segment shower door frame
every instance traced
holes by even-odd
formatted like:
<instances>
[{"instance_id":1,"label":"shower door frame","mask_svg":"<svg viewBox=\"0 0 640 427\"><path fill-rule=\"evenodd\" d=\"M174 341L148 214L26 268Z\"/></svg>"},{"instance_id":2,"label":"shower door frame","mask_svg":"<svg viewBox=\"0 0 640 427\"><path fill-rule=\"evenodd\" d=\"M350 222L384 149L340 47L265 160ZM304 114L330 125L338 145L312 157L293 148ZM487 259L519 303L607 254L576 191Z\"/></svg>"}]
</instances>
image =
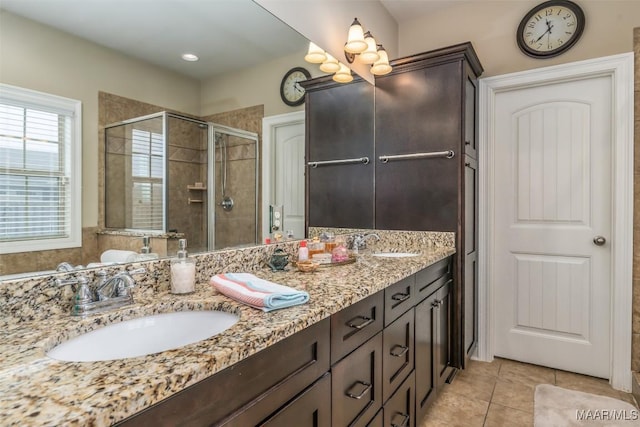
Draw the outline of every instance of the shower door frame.
<instances>
[{"instance_id":1,"label":"shower door frame","mask_svg":"<svg viewBox=\"0 0 640 427\"><path fill-rule=\"evenodd\" d=\"M260 163L259 150L259 137L257 133L231 127L210 122L205 122L208 126L208 145L207 162L210 168L207 174L208 181L207 185L211 193L207 199L208 219L207 225L208 237L208 251L215 251L215 227L216 223L215 218L216 197L215 160L215 134L216 132L251 140L255 143L255 193L254 208L255 216L254 220L255 228L254 244L259 244L259 238L259 180L260 175L259 168Z\"/></svg>"}]
</instances>

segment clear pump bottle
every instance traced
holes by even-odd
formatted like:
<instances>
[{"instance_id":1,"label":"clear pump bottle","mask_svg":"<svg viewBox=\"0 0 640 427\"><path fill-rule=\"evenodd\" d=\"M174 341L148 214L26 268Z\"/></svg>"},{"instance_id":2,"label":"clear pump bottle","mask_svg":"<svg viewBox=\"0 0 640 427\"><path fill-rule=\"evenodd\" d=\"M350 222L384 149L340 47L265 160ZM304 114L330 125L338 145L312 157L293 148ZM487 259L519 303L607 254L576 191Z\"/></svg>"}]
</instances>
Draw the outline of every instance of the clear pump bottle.
<instances>
[{"instance_id":1,"label":"clear pump bottle","mask_svg":"<svg viewBox=\"0 0 640 427\"><path fill-rule=\"evenodd\" d=\"M143 246L141 249L140 254L136 255L135 261L144 261L158 259L159 257L157 253L152 253L150 245L150 237L144 235L143 240Z\"/></svg>"},{"instance_id":2,"label":"clear pump bottle","mask_svg":"<svg viewBox=\"0 0 640 427\"><path fill-rule=\"evenodd\" d=\"M177 253L177 258L171 259L171 293L176 294L187 294L195 291L195 275L196 271L194 259L189 257L186 250L187 244L186 239L179 239L179 249Z\"/></svg>"}]
</instances>

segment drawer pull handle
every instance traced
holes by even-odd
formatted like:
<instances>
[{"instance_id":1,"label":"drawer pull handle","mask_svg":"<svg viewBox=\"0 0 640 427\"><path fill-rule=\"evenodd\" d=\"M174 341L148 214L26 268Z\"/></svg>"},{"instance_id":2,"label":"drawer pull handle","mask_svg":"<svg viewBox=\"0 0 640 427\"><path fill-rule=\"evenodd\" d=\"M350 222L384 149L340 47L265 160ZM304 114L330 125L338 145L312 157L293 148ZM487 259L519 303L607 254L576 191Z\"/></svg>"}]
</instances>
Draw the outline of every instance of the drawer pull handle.
<instances>
[{"instance_id":1,"label":"drawer pull handle","mask_svg":"<svg viewBox=\"0 0 640 427\"><path fill-rule=\"evenodd\" d=\"M396 345L390 350L390 355L394 357L400 357L402 356L408 351L409 347L407 346ZM401 349L399 351L395 350L397 349Z\"/></svg>"},{"instance_id":2,"label":"drawer pull handle","mask_svg":"<svg viewBox=\"0 0 640 427\"><path fill-rule=\"evenodd\" d=\"M346 395L351 398L359 400L360 399L372 388L372 384L370 383L360 381L356 381L350 388L351 389L347 390ZM359 386L364 386L364 388L357 395L353 393L353 389Z\"/></svg>"},{"instance_id":3,"label":"drawer pull handle","mask_svg":"<svg viewBox=\"0 0 640 427\"><path fill-rule=\"evenodd\" d=\"M403 417L402 422L399 424L394 423L393 419L391 422L391 427L406 427L408 424L409 419L410 421L410 416L407 414L397 413L396 415ZM396 417L394 414L394 418Z\"/></svg>"},{"instance_id":4,"label":"drawer pull handle","mask_svg":"<svg viewBox=\"0 0 640 427\"><path fill-rule=\"evenodd\" d=\"M397 293L391 296L391 297L393 300L401 302L406 300L410 298L410 294L408 293Z\"/></svg>"},{"instance_id":5,"label":"drawer pull handle","mask_svg":"<svg viewBox=\"0 0 640 427\"><path fill-rule=\"evenodd\" d=\"M359 330L362 329L375 321L375 319L363 316L356 316L356 317L350 320L346 323L347 325L348 326ZM357 319L362 319L363 321L362 322L358 324L354 323Z\"/></svg>"}]
</instances>

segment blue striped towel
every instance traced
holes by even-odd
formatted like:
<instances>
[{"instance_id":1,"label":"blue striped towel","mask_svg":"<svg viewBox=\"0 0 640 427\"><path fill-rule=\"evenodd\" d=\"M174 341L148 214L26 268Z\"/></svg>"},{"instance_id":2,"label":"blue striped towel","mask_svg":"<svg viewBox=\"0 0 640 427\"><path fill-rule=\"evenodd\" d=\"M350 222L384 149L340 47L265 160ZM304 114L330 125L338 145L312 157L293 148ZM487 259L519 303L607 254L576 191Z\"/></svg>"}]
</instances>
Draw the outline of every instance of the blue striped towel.
<instances>
[{"instance_id":1,"label":"blue striped towel","mask_svg":"<svg viewBox=\"0 0 640 427\"><path fill-rule=\"evenodd\" d=\"M265 280L248 273L227 273L213 276L209 283L220 292L229 297L253 307L267 312L278 309L306 303L309 299L309 295L306 291L301 291Z\"/></svg>"}]
</instances>

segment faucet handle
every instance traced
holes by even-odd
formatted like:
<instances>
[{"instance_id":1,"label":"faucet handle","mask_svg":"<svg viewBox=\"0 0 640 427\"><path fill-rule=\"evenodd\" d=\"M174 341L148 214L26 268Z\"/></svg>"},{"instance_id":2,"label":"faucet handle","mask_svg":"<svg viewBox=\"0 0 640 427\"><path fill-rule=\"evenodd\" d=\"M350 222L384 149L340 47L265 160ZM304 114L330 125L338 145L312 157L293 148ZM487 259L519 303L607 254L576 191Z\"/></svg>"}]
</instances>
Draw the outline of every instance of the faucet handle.
<instances>
[{"instance_id":1,"label":"faucet handle","mask_svg":"<svg viewBox=\"0 0 640 427\"><path fill-rule=\"evenodd\" d=\"M79 276L77 279L78 288L75 294L74 298L75 304L84 304L89 303L94 301L95 299L94 293L89 285L89 280L84 276Z\"/></svg>"},{"instance_id":2,"label":"faucet handle","mask_svg":"<svg viewBox=\"0 0 640 427\"><path fill-rule=\"evenodd\" d=\"M146 273L146 268L142 267L137 269L136 269L125 272L131 276L135 275L144 274Z\"/></svg>"},{"instance_id":3,"label":"faucet handle","mask_svg":"<svg viewBox=\"0 0 640 427\"><path fill-rule=\"evenodd\" d=\"M78 284L79 280L80 279L73 277L75 278L66 279L62 279L58 278L52 279L52 282L55 286L60 287L71 285L72 286Z\"/></svg>"}]
</instances>

